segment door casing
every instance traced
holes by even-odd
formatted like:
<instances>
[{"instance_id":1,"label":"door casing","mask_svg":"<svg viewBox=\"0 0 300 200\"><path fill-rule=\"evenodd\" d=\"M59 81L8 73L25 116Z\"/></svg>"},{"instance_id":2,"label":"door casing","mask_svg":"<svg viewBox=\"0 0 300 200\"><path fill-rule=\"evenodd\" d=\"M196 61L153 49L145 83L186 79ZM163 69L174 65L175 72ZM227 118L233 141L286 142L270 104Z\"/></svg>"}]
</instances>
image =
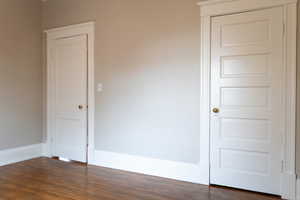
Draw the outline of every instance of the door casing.
<instances>
[{"instance_id":1,"label":"door casing","mask_svg":"<svg viewBox=\"0 0 300 200\"><path fill-rule=\"evenodd\" d=\"M47 115L46 126L46 144L44 152L45 152L47 156L52 157L52 151L51 146L53 135L53 127L54 114L53 110L54 102L54 94L53 88L54 81L53 72L53 68L51 57L49 54L50 52L51 44L57 39L61 38L65 38L80 35L87 35L88 49L88 57L87 55L88 65L87 69L88 71L88 84L87 82L88 88L88 99L87 130L88 143L87 146L88 157L87 162L92 164L94 152L94 117L95 109L94 78L94 40L95 22L89 22L87 23L78 24L52 29L45 31L46 41L47 45L46 49L47 59L47 70L46 68L47 76L47 95L47 102L46 111Z\"/></svg>"},{"instance_id":2,"label":"door casing","mask_svg":"<svg viewBox=\"0 0 300 200\"><path fill-rule=\"evenodd\" d=\"M240 0L212 0L208 1L199 2L201 18L201 60L200 64L201 70L201 77L200 116L200 162L207 167L201 168L206 170L207 178L209 183L210 171L210 88L211 48L211 21L212 17L232 14L275 7L282 7L284 14L284 21L283 25L285 30L284 37L284 48L283 53L284 61L283 65L285 69L285 83L284 88L285 100L285 129L284 136L281 148L282 167L281 182L281 190L280 192L283 198L290 199L295 199L296 195L296 184L295 161L295 139L296 127L295 123L296 117L296 64L297 14L297 0Z\"/></svg>"}]
</instances>

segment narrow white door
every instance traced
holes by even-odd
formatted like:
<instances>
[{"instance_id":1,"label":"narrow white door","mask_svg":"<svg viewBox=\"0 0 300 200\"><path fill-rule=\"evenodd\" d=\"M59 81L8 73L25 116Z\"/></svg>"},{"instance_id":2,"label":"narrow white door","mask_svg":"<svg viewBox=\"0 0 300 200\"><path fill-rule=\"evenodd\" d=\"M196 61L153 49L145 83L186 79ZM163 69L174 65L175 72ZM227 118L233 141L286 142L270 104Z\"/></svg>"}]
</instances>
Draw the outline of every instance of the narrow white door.
<instances>
[{"instance_id":1,"label":"narrow white door","mask_svg":"<svg viewBox=\"0 0 300 200\"><path fill-rule=\"evenodd\" d=\"M212 30L211 85L211 183L226 186L280 195L280 188L281 166L284 110L283 101L283 77L284 71L283 64L283 12L281 8L270 9L216 17L212 19Z\"/></svg>"},{"instance_id":2,"label":"narrow white door","mask_svg":"<svg viewBox=\"0 0 300 200\"><path fill-rule=\"evenodd\" d=\"M52 155L65 158L76 161L87 162L87 68L87 35L82 35L66 38L56 39L51 46L51 56L53 72L53 76L54 102L54 124L52 143Z\"/></svg>"}]
</instances>

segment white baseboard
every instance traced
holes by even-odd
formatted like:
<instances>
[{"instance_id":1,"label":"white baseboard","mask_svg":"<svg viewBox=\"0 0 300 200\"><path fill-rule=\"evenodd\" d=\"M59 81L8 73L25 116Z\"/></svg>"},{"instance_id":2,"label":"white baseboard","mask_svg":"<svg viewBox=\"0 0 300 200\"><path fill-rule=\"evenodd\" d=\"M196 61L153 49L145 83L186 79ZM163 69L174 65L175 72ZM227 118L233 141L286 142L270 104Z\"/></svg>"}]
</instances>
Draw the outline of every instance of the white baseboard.
<instances>
[{"instance_id":1,"label":"white baseboard","mask_svg":"<svg viewBox=\"0 0 300 200\"><path fill-rule=\"evenodd\" d=\"M296 184L296 200L300 200L300 179L297 179Z\"/></svg>"},{"instance_id":2,"label":"white baseboard","mask_svg":"<svg viewBox=\"0 0 300 200\"><path fill-rule=\"evenodd\" d=\"M282 187L281 188L281 195L283 199L292 200L298 200L297 196L296 198L297 191L297 187L296 174L292 173L289 173L287 172L282 174L281 183Z\"/></svg>"},{"instance_id":3,"label":"white baseboard","mask_svg":"<svg viewBox=\"0 0 300 200\"><path fill-rule=\"evenodd\" d=\"M43 143L42 146L42 155L45 157L51 157L50 152L50 147L49 143Z\"/></svg>"},{"instance_id":4,"label":"white baseboard","mask_svg":"<svg viewBox=\"0 0 300 200\"><path fill-rule=\"evenodd\" d=\"M20 147L12 149L2 150L0 152L0 166L2 166L10 164L27 160L43 156L43 148L44 144L37 144L33 145L21 147Z\"/></svg>"},{"instance_id":5,"label":"white baseboard","mask_svg":"<svg viewBox=\"0 0 300 200\"><path fill-rule=\"evenodd\" d=\"M167 178L195 183L209 185L208 173L204 173L207 166L200 167L201 165L179 162L164 160L155 159L129 155L96 150L94 153L94 158L89 164L110 168L122 170L156 176Z\"/></svg>"}]
</instances>

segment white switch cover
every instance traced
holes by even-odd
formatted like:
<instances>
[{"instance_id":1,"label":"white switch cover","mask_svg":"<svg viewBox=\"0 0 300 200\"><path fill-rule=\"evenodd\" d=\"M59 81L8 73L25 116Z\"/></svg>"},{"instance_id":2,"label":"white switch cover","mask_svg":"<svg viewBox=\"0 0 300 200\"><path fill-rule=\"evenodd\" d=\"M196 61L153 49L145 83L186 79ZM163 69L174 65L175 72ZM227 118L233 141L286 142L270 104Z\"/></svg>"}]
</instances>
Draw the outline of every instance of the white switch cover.
<instances>
[{"instance_id":1,"label":"white switch cover","mask_svg":"<svg viewBox=\"0 0 300 200\"><path fill-rule=\"evenodd\" d=\"M98 85L97 83L97 92L102 92L103 90L103 84L99 83Z\"/></svg>"}]
</instances>

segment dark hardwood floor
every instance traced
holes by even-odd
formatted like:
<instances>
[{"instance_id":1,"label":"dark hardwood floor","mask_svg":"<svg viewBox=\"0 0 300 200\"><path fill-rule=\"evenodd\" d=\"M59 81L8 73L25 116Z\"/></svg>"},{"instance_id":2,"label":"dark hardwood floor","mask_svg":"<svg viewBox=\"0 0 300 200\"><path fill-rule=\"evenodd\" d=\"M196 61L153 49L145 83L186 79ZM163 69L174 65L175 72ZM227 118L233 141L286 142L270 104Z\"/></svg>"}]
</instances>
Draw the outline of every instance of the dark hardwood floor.
<instances>
[{"instance_id":1,"label":"dark hardwood floor","mask_svg":"<svg viewBox=\"0 0 300 200\"><path fill-rule=\"evenodd\" d=\"M2 167L0 167L0 199L3 200L93 200L275 200L280 198L260 194L217 187L211 187L172 180L115 170L93 166L87 166L74 163L67 163L53 159L43 158L39 158L23 162Z\"/></svg>"}]
</instances>

